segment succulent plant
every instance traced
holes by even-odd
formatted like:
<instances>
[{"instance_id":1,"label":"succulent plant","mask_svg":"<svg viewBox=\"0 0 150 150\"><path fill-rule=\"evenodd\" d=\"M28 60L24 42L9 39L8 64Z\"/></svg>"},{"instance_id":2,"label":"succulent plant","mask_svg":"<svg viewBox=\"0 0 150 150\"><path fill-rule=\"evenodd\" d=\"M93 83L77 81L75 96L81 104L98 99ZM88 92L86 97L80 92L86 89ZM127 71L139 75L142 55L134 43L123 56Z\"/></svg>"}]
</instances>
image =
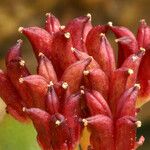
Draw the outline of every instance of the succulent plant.
<instances>
[{"instance_id":1,"label":"succulent plant","mask_svg":"<svg viewBox=\"0 0 150 150\"><path fill-rule=\"evenodd\" d=\"M37 75L30 74L21 55L22 40L18 40L16 44L8 51L6 58L6 71L0 71L0 95L6 104L8 113L21 122L25 122L31 119L37 132L37 139L42 150L74 150L80 143L82 149L97 150L132 150L143 144L144 140L143 136L136 142L136 129L141 126L141 122L137 119L137 115L142 105L150 100L150 73L149 69L150 61L150 28L143 19L138 29L137 39L129 29L119 26L113 26L111 22L106 25L91 26L91 15L76 18L72 20L65 26L61 26L58 19L49 12L46 16L45 28L33 27L24 28L20 26L19 32L23 33L30 41L37 60ZM113 49L106 36L107 31L114 33L116 37L115 41L118 45L118 56L116 59ZM87 147L83 147L80 138L84 136L83 128L87 128L90 135L90 144L87 142Z\"/></svg>"}]
</instances>

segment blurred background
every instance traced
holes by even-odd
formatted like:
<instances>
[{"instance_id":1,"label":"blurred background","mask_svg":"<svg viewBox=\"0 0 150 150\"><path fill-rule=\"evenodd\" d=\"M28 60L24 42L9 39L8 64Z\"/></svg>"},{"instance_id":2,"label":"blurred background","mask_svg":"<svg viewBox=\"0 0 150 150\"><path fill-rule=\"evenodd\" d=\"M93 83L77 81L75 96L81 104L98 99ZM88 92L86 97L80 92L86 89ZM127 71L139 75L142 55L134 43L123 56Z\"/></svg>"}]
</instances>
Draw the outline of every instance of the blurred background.
<instances>
[{"instance_id":1,"label":"blurred background","mask_svg":"<svg viewBox=\"0 0 150 150\"><path fill-rule=\"evenodd\" d=\"M24 39L23 54L28 66L33 73L35 70L36 61L33 58L33 54L31 50L31 47L27 40L21 35L17 31L19 26L44 26L45 18L45 13L51 12L60 19L62 24L66 24L68 20L78 16L85 15L90 12L92 16L92 21L94 25L99 24L105 24L109 21L111 21L116 25L121 25L125 26L129 28L136 34L137 29L139 22L139 20L144 18L150 24L150 12L149 14L150 6L150 0L31 0L7 0L3 1L1 0L0 3L0 68L4 69L4 56L6 53L8 48L20 38ZM40 150L35 140L36 136L35 130L33 129L32 125L21 124L16 121L9 116L5 114L5 105L0 99L0 150ZM138 119L142 121L142 127L138 131L138 137L142 134L147 138L144 144L139 150L150 150L150 103L143 106L140 114Z\"/></svg>"}]
</instances>

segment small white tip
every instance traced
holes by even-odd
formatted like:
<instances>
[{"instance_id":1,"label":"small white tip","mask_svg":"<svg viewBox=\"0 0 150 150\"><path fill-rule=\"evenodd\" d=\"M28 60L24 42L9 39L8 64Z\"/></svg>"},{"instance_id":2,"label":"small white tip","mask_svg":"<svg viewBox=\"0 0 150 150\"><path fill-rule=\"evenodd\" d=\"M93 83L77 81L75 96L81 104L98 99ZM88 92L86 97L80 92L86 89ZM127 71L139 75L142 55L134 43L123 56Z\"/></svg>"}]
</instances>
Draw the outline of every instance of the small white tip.
<instances>
[{"instance_id":1,"label":"small white tip","mask_svg":"<svg viewBox=\"0 0 150 150\"><path fill-rule=\"evenodd\" d=\"M145 52L147 50L145 48L141 47L140 46L140 50Z\"/></svg>"},{"instance_id":2,"label":"small white tip","mask_svg":"<svg viewBox=\"0 0 150 150\"><path fill-rule=\"evenodd\" d=\"M19 40L18 38L17 43L22 43L23 42L20 38Z\"/></svg>"},{"instance_id":3,"label":"small white tip","mask_svg":"<svg viewBox=\"0 0 150 150\"><path fill-rule=\"evenodd\" d=\"M25 66L25 61L24 60L20 60L19 64L22 66Z\"/></svg>"},{"instance_id":4,"label":"small white tip","mask_svg":"<svg viewBox=\"0 0 150 150\"><path fill-rule=\"evenodd\" d=\"M132 55L132 58L133 62L137 60L138 58L138 57L134 55L133 57Z\"/></svg>"},{"instance_id":5,"label":"small white tip","mask_svg":"<svg viewBox=\"0 0 150 150\"><path fill-rule=\"evenodd\" d=\"M115 39L115 42L118 43L119 41L119 39Z\"/></svg>"},{"instance_id":6,"label":"small white tip","mask_svg":"<svg viewBox=\"0 0 150 150\"><path fill-rule=\"evenodd\" d=\"M142 126L142 122L140 121L136 121L135 123L138 129L139 128Z\"/></svg>"},{"instance_id":7,"label":"small white tip","mask_svg":"<svg viewBox=\"0 0 150 150\"><path fill-rule=\"evenodd\" d=\"M70 34L71 33L67 32L63 34L65 35L64 36L68 39L70 38Z\"/></svg>"},{"instance_id":8,"label":"small white tip","mask_svg":"<svg viewBox=\"0 0 150 150\"><path fill-rule=\"evenodd\" d=\"M141 88L140 84L134 84L134 88L135 87L139 89Z\"/></svg>"},{"instance_id":9,"label":"small white tip","mask_svg":"<svg viewBox=\"0 0 150 150\"><path fill-rule=\"evenodd\" d=\"M41 51L38 55L39 57L44 56L44 55Z\"/></svg>"},{"instance_id":10,"label":"small white tip","mask_svg":"<svg viewBox=\"0 0 150 150\"><path fill-rule=\"evenodd\" d=\"M62 121L56 120L55 124L58 126L62 123L60 122Z\"/></svg>"},{"instance_id":11,"label":"small white tip","mask_svg":"<svg viewBox=\"0 0 150 150\"><path fill-rule=\"evenodd\" d=\"M26 107L23 107L22 110L24 113L26 111Z\"/></svg>"},{"instance_id":12,"label":"small white tip","mask_svg":"<svg viewBox=\"0 0 150 150\"><path fill-rule=\"evenodd\" d=\"M21 77L20 79L19 77L19 83L23 83L24 81L25 80Z\"/></svg>"},{"instance_id":13,"label":"small white tip","mask_svg":"<svg viewBox=\"0 0 150 150\"><path fill-rule=\"evenodd\" d=\"M84 70L83 73L85 76L89 75L90 71L88 70Z\"/></svg>"},{"instance_id":14,"label":"small white tip","mask_svg":"<svg viewBox=\"0 0 150 150\"><path fill-rule=\"evenodd\" d=\"M106 35L103 33L101 33L100 36L103 37Z\"/></svg>"},{"instance_id":15,"label":"small white tip","mask_svg":"<svg viewBox=\"0 0 150 150\"><path fill-rule=\"evenodd\" d=\"M63 89L67 89L69 85L68 84L67 82L63 82L62 87Z\"/></svg>"},{"instance_id":16,"label":"small white tip","mask_svg":"<svg viewBox=\"0 0 150 150\"><path fill-rule=\"evenodd\" d=\"M82 123L83 121L85 128L88 124L88 121L86 119L82 119Z\"/></svg>"},{"instance_id":17,"label":"small white tip","mask_svg":"<svg viewBox=\"0 0 150 150\"><path fill-rule=\"evenodd\" d=\"M135 72L131 69L128 69L128 74L130 75L134 73Z\"/></svg>"},{"instance_id":18,"label":"small white tip","mask_svg":"<svg viewBox=\"0 0 150 150\"><path fill-rule=\"evenodd\" d=\"M61 25L60 28L62 30L66 29L65 28L65 25Z\"/></svg>"},{"instance_id":19,"label":"small white tip","mask_svg":"<svg viewBox=\"0 0 150 150\"><path fill-rule=\"evenodd\" d=\"M51 13L47 13L44 15L49 16L51 15Z\"/></svg>"},{"instance_id":20,"label":"small white tip","mask_svg":"<svg viewBox=\"0 0 150 150\"><path fill-rule=\"evenodd\" d=\"M24 28L23 27L19 27L18 30L18 32L22 33L22 32Z\"/></svg>"},{"instance_id":21,"label":"small white tip","mask_svg":"<svg viewBox=\"0 0 150 150\"><path fill-rule=\"evenodd\" d=\"M80 92L83 96L85 94L84 90L80 90Z\"/></svg>"},{"instance_id":22,"label":"small white tip","mask_svg":"<svg viewBox=\"0 0 150 150\"><path fill-rule=\"evenodd\" d=\"M50 84L49 82L48 87L52 87L54 85L52 81L50 81Z\"/></svg>"},{"instance_id":23,"label":"small white tip","mask_svg":"<svg viewBox=\"0 0 150 150\"><path fill-rule=\"evenodd\" d=\"M74 52L75 50L75 48L73 47L71 47L71 51Z\"/></svg>"},{"instance_id":24,"label":"small white tip","mask_svg":"<svg viewBox=\"0 0 150 150\"><path fill-rule=\"evenodd\" d=\"M91 22L92 17L90 13L88 13L87 16Z\"/></svg>"},{"instance_id":25,"label":"small white tip","mask_svg":"<svg viewBox=\"0 0 150 150\"><path fill-rule=\"evenodd\" d=\"M113 24L110 20L107 24L112 27L113 25Z\"/></svg>"}]
</instances>

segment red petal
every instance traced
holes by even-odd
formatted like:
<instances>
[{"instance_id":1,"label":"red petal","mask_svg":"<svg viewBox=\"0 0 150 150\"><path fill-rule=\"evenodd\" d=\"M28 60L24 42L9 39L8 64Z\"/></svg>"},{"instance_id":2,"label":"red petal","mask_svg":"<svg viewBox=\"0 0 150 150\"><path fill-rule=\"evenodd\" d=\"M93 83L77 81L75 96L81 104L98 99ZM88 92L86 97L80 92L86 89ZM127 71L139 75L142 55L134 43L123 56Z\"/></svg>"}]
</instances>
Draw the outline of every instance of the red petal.
<instances>
[{"instance_id":1,"label":"red petal","mask_svg":"<svg viewBox=\"0 0 150 150\"><path fill-rule=\"evenodd\" d=\"M119 49L118 56L119 54L118 59L118 65L120 66L124 61L127 57L134 53L138 50L137 42L135 37L132 32L128 29L124 27L120 26L110 26L110 28L115 35L118 39L115 41L118 42Z\"/></svg>"},{"instance_id":2,"label":"red petal","mask_svg":"<svg viewBox=\"0 0 150 150\"><path fill-rule=\"evenodd\" d=\"M45 30L47 31L52 35L60 30L60 25L59 21L53 14L49 13L47 13L46 16Z\"/></svg>"},{"instance_id":3,"label":"red petal","mask_svg":"<svg viewBox=\"0 0 150 150\"><path fill-rule=\"evenodd\" d=\"M74 49L74 53L76 57L80 60L82 60L86 59L90 57L87 53L79 51L79 50ZM95 58L92 58L92 60L90 64L87 68L88 69L96 69L100 68L99 64L93 59Z\"/></svg>"},{"instance_id":4,"label":"red petal","mask_svg":"<svg viewBox=\"0 0 150 150\"><path fill-rule=\"evenodd\" d=\"M123 93L126 88L126 86L129 76L130 78L130 73L129 73L127 68L122 68L115 70L111 80L110 87L109 101L110 105L111 108L113 113L115 113L117 104L118 102L118 100Z\"/></svg>"},{"instance_id":5,"label":"red petal","mask_svg":"<svg viewBox=\"0 0 150 150\"><path fill-rule=\"evenodd\" d=\"M54 83L58 82L57 81L57 76L53 66L51 62L46 56L43 55L41 56L40 57L38 69L38 74L42 76L46 79L48 83L51 81Z\"/></svg>"},{"instance_id":6,"label":"red petal","mask_svg":"<svg viewBox=\"0 0 150 150\"><path fill-rule=\"evenodd\" d=\"M48 57L50 56L51 50L52 37L51 36L47 31L41 28L37 27L30 27L26 28L23 28L21 32L25 35L26 35L29 40L31 43L36 56L38 59L38 56L40 52L47 56Z\"/></svg>"},{"instance_id":7,"label":"red petal","mask_svg":"<svg viewBox=\"0 0 150 150\"><path fill-rule=\"evenodd\" d=\"M48 92L46 99L46 107L47 111L51 114L54 114L58 112L59 110L59 100L57 96L53 87L49 87L51 88Z\"/></svg>"},{"instance_id":8,"label":"red petal","mask_svg":"<svg viewBox=\"0 0 150 150\"><path fill-rule=\"evenodd\" d=\"M7 106L7 111L15 118L20 121L26 121L27 117L26 116L23 112L22 110L23 104L22 106L22 101L21 97L20 97L15 89L11 83L11 81L7 78L6 74L5 74L0 70L0 97L3 99Z\"/></svg>"},{"instance_id":9,"label":"red petal","mask_svg":"<svg viewBox=\"0 0 150 150\"><path fill-rule=\"evenodd\" d=\"M134 149L135 141L136 132L136 128L134 118L128 117L130 116L126 116L124 117L123 117L118 120L117 119L116 125L116 129L115 134L116 132L116 150L129 150Z\"/></svg>"},{"instance_id":10,"label":"red petal","mask_svg":"<svg viewBox=\"0 0 150 150\"><path fill-rule=\"evenodd\" d=\"M136 111L136 106L135 108L136 100L138 95L139 87L135 86L131 88L127 90L126 90L120 98L117 105L117 110L116 117L119 118L123 117L124 116L133 116L134 118Z\"/></svg>"},{"instance_id":11,"label":"red petal","mask_svg":"<svg viewBox=\"0 0 150 150\"><path fill-rule=\"evenodd\" d=\"M85 17L79 17L74 19L69 22L65 29L65 31L70 32L73 45L73 47L81 51L85 51L86 52L85 42L88 32L90 31L92 27L90 19L88 16L83 16Z\"/></svg>"},{"instance_id":12,"label":"red petal","mask_svg":"<svg viewBox=\"0 0 150 150\"><path fill-rule=\"evenodd\" d=\"M52 45L52 50L51 59L53 64L56 71L59 76L60 77L65 69L77 60L73 53L71 49L72 47L72 42L70 36L70 34L66 32L67 33L59 32L54 36L54 39Z\"/></svg>"},{"instance_id":13,"label":"red petal","mask_svg":"<svg viewBox=\"0 0 150 150\"><path fill-rule=\"evenodd\" d=\"M93 116L99 114L107 115L107 116L111 117L111 113L109 107L107 103L100 93L96 91L88 92L86 90L85 96L86 94L86 103L88 107L90 110L91 115Z\"/></svg>"},{"instance_id":14,"label":"red petal","mask_svg":"<svg viewBox=\"0 0 150 150\"><path fill-rule=\"evenodd\" d=\"M101 93L106 100L108 98L109 86L109 82L108 78L104 72L100 69L92 69L94 70L89 70L89 74L84 77L88 76L87 77L90 85L90 88L97 91Z\"/></svg>"},{"instance_id":15,"label":"red petal","mask_svg":"<svg viewBox=\"0 0 150 150\"><path fill-rule=\"evenodd\" d=\"M136 149L142 145L143 145L143 144L145 140L145 139L142 135L139 140L135 143L135 149Z\"/></svg>"},{"instance_id":16,"label":"red petal","mask_svg":"<svg viewBox=\"0 0 150 150\"><path fill-rule=\"evenodd\" d=\"M115 149L114 145L113 130L113 124L112 120L108 117L103 115L97 115L86 119L88 123L88 128L91 130L92 134L98 135L96 136L99 138L98 143L94 143L98 146L94 147L93 146L94 150L113 150ZM92 144L93 143L95 142L95 138L90 138ZM99 149L94 149L97 147L99 147ZM109 142L109 147L108 145Z\"/></svg>"},{"instance_id":17,"label":"red petal","mask_svg":"<svg viewBox=\"0 0 150 150\"><path fill-rule=\"evenodd\" d=\"M31 75L23 78L23 83L26 88L26 89L32 97L33 101L33 106L36 107L44 109L45 107L45 97L47 93L48 89L48 85L45 79L46 78L41 77L43 76L37 75Z\"/></svg>"},{"instance_id":18,"label":"red petal","mask_svg":"<svg viewBox=\"0 0 150 150\"><path fill-rule=\"evenodd\" d=\"M80 61L77 62L73 64L67 68L62 76L61 81L67 82L69 86L71 94L72 93L73 93L77 91L78 89L79 91L79 89L83 75L83 72L86 67L90 64L91 60L91 58L87 58L87 59Z\"/></svg>"},{"instance_id":19,"label":"red petal","mask_svg":"<svg viewBox=\"0 0 150 150\"><path fill-rule=\"evenodd\" d=\"M38 134L37 137L38 141L40 145L43 149L44 150L52 150L51 147L51 138L50 123L49 125L50 121L50 115L46 112L40 109L36 108L32 108L30 109L25 109L25 111L31 119L32 120L34 125L36 129Z\"/></svg>"},{"instance_id":20,"label":"red petal","mask_svg":"<svg viewBox=\"0 0 150 150\"><path fill-rule=\"evenodd\" d=\"M105 32L106 30L105 26L100 26L93 28L90 32L87 37L86 43L87 49L89 54L93 56L96 61L97 61L104 72L109 76L113 75L112 74L112 72L115 68L115 60L113 50L110 44L105 36L102 32Z\"/></svg>"}]
</instances>

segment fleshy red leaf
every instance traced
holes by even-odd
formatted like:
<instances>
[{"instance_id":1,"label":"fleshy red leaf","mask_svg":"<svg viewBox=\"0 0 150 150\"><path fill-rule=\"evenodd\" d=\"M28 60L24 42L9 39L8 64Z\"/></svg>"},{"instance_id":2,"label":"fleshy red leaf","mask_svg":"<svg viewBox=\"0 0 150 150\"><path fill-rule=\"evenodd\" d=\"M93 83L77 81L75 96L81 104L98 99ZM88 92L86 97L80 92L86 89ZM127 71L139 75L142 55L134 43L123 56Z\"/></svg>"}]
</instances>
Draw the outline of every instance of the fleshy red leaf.
<instances>
[{"instance_id":1,"label":"fleshy red leaf","mask_svg":"<svg viewBox=\"0 0 150 150\"><path fill-rule=\"evenodd\" d=\"M43 76L47 81L49 83L51 81L54 83L58 82L57 81L57 76L53 66L51 62L46 56L43 55L41 56L40 57L38 68L38 71L37 71L39 75Z\"/></svg>"},{"instance_id":2,"label":"fleshy red leaf","mask_svg":"<svg viewBox=\"0 0 150 150\"><path fill-rule=\"evenodd\" d=\"M116 70L115 70L111 80L110 87L109 102L111 108L113 113L115 113L117 104L118 102L118 100L123 93L126 88L128 78L130 77L130 72L129 74L128 68L120 68Z\"/></svg>"},{"instance_id":3,"label":"fleshy red leaf","mask_svg":"<svg viewBox=\"0 0 150 150\"><path fill-rule=\"evenodd\" d=\"M89 85L92 90L95 90L101 93L106 100L108 98L109 86L109 82L108 78L104 72L100 69L92 69L94 70L89 70L89 74L88 74L84 76L88 78Z\"/></svg>"},{"instance_id":4,"label":"fleshy red leaf","mask_svg":"<svg viewBox=\"0 0 150 150\"><path fill-rule=\"evenodd\" d=\"M0 96L6 104L7 106L7 108L6 108L8 112L9 113L15 118L20 121L26 121L27 117L23 112L22 109L23 108L22 101L21 97L19 95L12 84L11 83L11 82L3 71L0 70Z\"/></svg>"},{"instance_id":5,"label":"fleshy red leaf","mask_svg":"<svg viewBox=\"0 0 150 150\"><path fill-rule=\"evenodd\" d=\"M136 53L129 56L124 62L121 67L125 67L133 70L130 70L132 74L130 76L128 79L126 87L127 89L133 86L137 80L137 77L139 69L140 64L144 54L144 51L141 50Z\"/></svg>"},{"instance_id":6,"label":"fleshy red leaf","mask_svg":"<svg viewBox=\"0 0 150 150\"><path fill-rule=\"evenodd\" d=\"M31 75L23 78L23 83L26 88L26 89L32 97L33 101L33 107L36 107L40 108L45 109L45 100L48 89L48 85L45 79L46 78L41 77L43 76L37 75Z\"/></svg>"},{"instance_id":7,"label":"fleshy red leaf","mask_svg":"<svg viewBox=\"0 0 150 150\"><path fill-rule=\"evenodd\" d=\"M127 116L126 116L124 117L123 117L117 120L116 125L116 131L115 129L116 137L116 142L115 140L116 146L116 150L129 150L134 149L135 144L136 128L135 123L135 119L131 117Z\"/></svg>"},{"instance_id":8,"label":"fleshy red leaf","mask_svg":"<svg viewBox=\"0 0 150 150\"><path fill-rule=\"evenodd\" d=\"M81 132L81 126L79 122L79 118L81 118L81 94L79 93L72 95L69 97L67 99L65 103L63 113L64 115L67 119L68 126L70 129L71 134L73 142L77 143L79 140Z\"/></svg>"},{"instance_id":9,"label":"fleshy red leaf","mask_svg":"<svg viewBox=\"0 0 150 150\"><path fill-rule=\"evenodd\" d=\"M116 41L118 44L119 49L118 54L118 66L120 67L126 58L137 51L138 49L138 47L136 39L133 33L128 29L124 27L120 26L109 26L109 27L115 35L117 39L116 40Z\"/></svg>"},{"instance_id":10,"label":"fleshy red leaf","mask_svg":"<svg viewBox=\"0 0 150 150\"><path fill-rule=\"evenodd\" d=\"M52 136L51 138L50 123L49 125L50 121L50 117L52 117L46 112L38 108L33 108L29 109L25 109L25 111L31 119L32 120L35 127L37 131L38 135L37 134L37 139L40 145L43 150L52 150L51 147L51 142Z\"/></svg>"},{"instance_id":11,"label":"fleshy red leaf","mask_svg":"<svg viewBox=\"0 0 150 150\"><path fill-rule=\"evenodd\" d=\"M146 20L141 20L141 23L138 29L137 38L137 40L139 48L141 48L141 47L146 49L150 49L150 40L149 42L150 36L150 28L145 21Z\"/></svg>"},{"instance_id":12,"label":"fleshy red leaf","mask_svg":"<svg viewBox=\"0 0 150 150\"><path fill-rule=\"evenodd\" d=\"M90 139L92 144L93 142L95 145L93 148L95 149L96 147L100 148L95 150L115 150L114 140L113 133L113 123L111 119L107 116L103 115L95 115L97 116L90 117L86 119L87 121L87 127L89 128L93 135L94 133L98 139L99 138L99 140L97 140L97 144L94 137L94 139L91 137ZM108 145L109 142L109 147Z\"/></svg>"},{"instance_id":13,"label":"fleshy red leaf","mask_svg":"<svg viewBox=\"0 0 150 150\"><path fill-rule=\"evenodd\" d=\"M53 64L58 76L60 77L65 69L72 64L77 60L73 53L71 49L72 47L72 42L70 36L71 35L67 32L58 32L54 37L52 45L52 47L51 60Z\"/></svg>"},{"instance_id":14,"label":"fleshy red leaf","mask_svg":"<svg viewBox=\"0 0 150 150\"><path fill-rule=\"evenodd\" d=\"M109 42L103 33L103 32L107 31L106 30L105 26L99 26L94 28L90 31L90 32L87 37L86 44L89 55L92 55L95 60L97 61L101 68L109 77L111 76L113 71L115 68L115 62L114 53L112 48Z\"/></svg>"},{"instance_id":15,"label":"fleshy red leaf","mask_svg":"<svg viewBox=\"0 0 150 150\"><path fill-rule=\"evenodd\" d=\"M84 17L79 17L74 19L69 22L65 29L65 31L69 32L71 34L72 44L73 42L73 47L81 51L85 51L86 53L86 50L85 43L88 32L90 31L92 27L90 19L90 17L86 16L82 16Z\"/></svg>"},{"instance_id":16,"label":"fleshy red leaf","mask_svg":"<svg viewBox=\"0 0 150 150\"><path fill-rule=\"evenodd\" d=\"M89 109L92 116L100 114L109 116L110 117L111 117L111 113L108 105L106 101L100 93L96 91L88 92L87 91L85 92L86 98L86 103Z\"/></svg>"},{"instance_id":17,"label":"fleshy red leaf","mask_svg":"<svg viewBox=\"0 0 150 150\"><path fill-rule=\"evenodd\" d=\"M24 28L20 31L25 35L26 35L29 40L30 41L33 48L35 54L38 60L38 56L40 52L42 53L49 58L51 51L52 36L45 30L41 28L37 27L27 27L29 28Z\"/></svg>"},{"instance_id":18,"label":"fleshy red leaf","mask_svg":"<svg viewBox=\"0 0 150 150\"><path fill-rule=\"evenodd\" d=\"M80 60L82 60L86 59L90 57L87 53L79 51L80 50L74 49L74 53L76 57ZM93 59L95 58L92 58L92 60L90 64L87 68L88 69L96 69L100 68L99 64Z\"/></svg>"},{"instance_id":19,"label":"fleshy red leaf","mask_svg":"<svg viewBox=\"0 0 150 150\"><path fill-rule=\"evenodd\" d=\"M46 107L47 111L51 114L54 114L59 112L59 100L57 96L53 87L54 86L50 87L50 89L47 94L46 101Z\"/></svg>"},{"instance_id":20,"label":"fleshy red leaf","mask_svg":"<svg viewBox=\"0 0 150 150\"><path fill-rule=\"evenodd\" d=\"M124 116L133 116L134 118L136 111L136 106L135 108L136 100L138 95L139 87L135 86L125 91L120 98L117 105L117 111L116 116L117 118L121 117L120 118Z\"/></svg>"},{"instance_id":21,"label":"fleshy red leaf","mask_svg":"<svg viewBox=\"0 0 150 150\"><path fill-rule=\"evenodd\" d=\"M52 14L51 13L47 13L46 16L45 29L47 31L52 35L59 31L60 29L60 24L58 19Z\"/></svg>"},{"instance_id":22,"label":"fleshy red leaf","mask_svg":"<svg viewBox=\"0 0 150 150\"><path fill-rule=\"evenodd\" d=\"M30 74L27 68L26 69L25 61L22 59L21 54L21 50L22 42L19 40L17 44L16 44L11 48L10 49L8 53L7 54L6 58L5 58L7 70L7 74L14 86L18 91L18 92L20 95L26 107L31 107L32 105L32 98L26 90L24 86L25 85L20 84L20 82L19 82L21 78L29 75Z\"/></svg>"},{"instance_id":23,"label":"fleshy red leaf","mask_svg":"<svg viewBox=\"0 0 150 150\"><path fill-rule=\"evenodd\" d=\"M83 72L88 65L90 64L91 60L91 58L87 58L87 59L79 61L73 64L67 68L62 76L61 81L63 81L67 83L68 83L70 90L71 93L73 93L77 91L77 89L78 91L81 83L81 81L83 77Z\"/></svg>"}]
</instances>

